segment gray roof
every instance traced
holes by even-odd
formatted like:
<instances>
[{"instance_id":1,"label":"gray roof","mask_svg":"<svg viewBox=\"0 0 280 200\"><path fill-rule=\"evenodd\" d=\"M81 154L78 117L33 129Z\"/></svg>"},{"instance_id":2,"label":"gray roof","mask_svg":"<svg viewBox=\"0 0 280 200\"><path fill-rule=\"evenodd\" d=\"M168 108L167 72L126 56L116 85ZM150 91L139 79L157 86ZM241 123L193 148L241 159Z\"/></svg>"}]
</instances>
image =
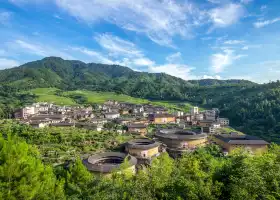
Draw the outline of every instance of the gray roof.
<instances>
[{"instance_id":1,"label":"gray roof","mask_svg":"<svg viewBox=\"0 0 280 200\"><path fill-rule=\"evenodd\" d=\"M63 122L61 123L54 123L50 125L52 126L73 126L76 124L72 123Z\"/></svg>"},{"instance_id":2,"label":"gray roof","mask_svg":"<svg viewBox=\"0 0 280 200\"><path fill-rule=\"evenodd\" d=\"M214 136L218 139L230 144L243 145L265 145L270 144L264 140L261 139L255 136L245 135L236 135L222 134L220 135L219 135Z\"/></svg>"},{"instance_id":3,"label":"gray roof","mask_svg":"<svg viewBox=\"0 0 280 200\"><path fill-rule=\"evenodd\" d=\"M136 124L130 124L126 126L129 128L147 128L147 125L143 124L138 123L140 124L134 123Z\"/></svg>"},{"instance_id":4,"label":"gray roof","mask_svg":"<svg viewBox=\"0 0 280 200\"><path fill-rule=\"evenodd\" d=\"M152 114L152 116L156 117L154 118L167 117L176 117L174 115L170 114Z\"/></svg>"},{"instance_id":5,"label":"gray roof","mask_svg":"<svg viewBox=\"0 0 280 200\"><path fill-rule=\"evenodd\" d=\"M126 144L128 148L135 149L141 149L146 150L156 147L160 146L160 143L157 142L153 140L147 139L134 139L136 140L132 140L128 142L126 143L128 144Z\"/></svg>"},{"instance_id":6,"label":"gray roof","mask_svg":"<svg viewBox=\"0 0 280 200\"><path fill-rule=\"evenodd\" d=\"M31 119L31 120L35 120L48 119L62 119L66 116L62 115L34 115L36 116L32 116Z\"/></svg>"},{"instance_id":7,"label":"gray roof","mask_svg":"<svg viewBox=\"0 0 280 200\"><path fill-rule=\"evenodd\" d=\"M185 140L183 139L193 140L207 138L207 134L196 131L193 131L181 129L162 129L158 131L157 131L155 135L156 137L161 138L171 139L178 140Z\"/></svg>"},{"instance_id":8,"label":"gray roof","mask_svg":"<svg viewBox=\"0 0 280 200\"><path fill-rule=\"evenodd\" d=\"M107 115L115 115L120 113L117 112L108 112L103 114Z\"/></svg>"}]
</instances>

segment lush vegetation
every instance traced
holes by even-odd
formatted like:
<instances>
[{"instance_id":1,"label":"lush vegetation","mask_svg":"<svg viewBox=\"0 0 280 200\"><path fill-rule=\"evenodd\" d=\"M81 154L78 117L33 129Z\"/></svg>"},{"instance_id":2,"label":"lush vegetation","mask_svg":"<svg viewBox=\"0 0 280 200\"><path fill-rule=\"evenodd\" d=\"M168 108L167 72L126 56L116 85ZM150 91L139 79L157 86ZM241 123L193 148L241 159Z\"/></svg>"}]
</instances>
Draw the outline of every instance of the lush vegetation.
<instances>
[{"instance_id":1,"label":"lush vegetation","mask_svg":"<svg viewBox=\"0 0 280 200\"><path fill-rule=\"evenodd\" d=\"M55 57L51 57L41 60L27 63L19 67L0 71L0 83L22 90L27 90L35 88L54 87L67 91L77 90L102 91L102 92L111 91L131 96L149 99L182 100L188 97L187 92L189 88L196 88L200 85L200 81L187 81L162 73L156 74L141 72L136 72L126 67L114 65L95 64L93 63L87 64L80 61L70 61ZM219 80L205 80L201 81L201 85L216 85L239 84L237 85L249 84L254 85L254 83L248 81L236 80L219 81Z\"/></svg>"},{"instance_id":2,"label":"lush vegetation","mask_svg":"<svg viewBox=\"0 0 280 200\"><path fill-rule=\"evenodd\" d=\"M226 86L220 87L199 88L197 91L190 92L189 102L204 102L204 107L220 107L221 115L229 118L232 125L239 130L247 134L260 136L269 141L280 143L279 134L280 136L280 113L279 115L280 107L280 82L278 81L267 84L241 87Z\"/></svg>"},{"instance_id":3,"label":"lush vegetation","mask_svg":"<svg viewBox=\"0 0 280 200\"><path fill-rule=\"evenodd\" d=\"M78 157L94 152L109 150L113 150L119 147L119 145L135 137L130 134L120 135L113 130L100 132L79 128L70 128L64 127L62 128L52 127L41 129L35 129L30 126L17 123L10 120L4 120L0 122L0 131L5 136L9 134L15 135L19 137L24 139L29 144L35 145L39 151L43 162L48 164L57 165L62 164L73 159L78 156Z\"/></svg>"},{"instance_id":4,"label":"lush vegetation","mask_svg":"<svg viewBox=\"0 0 280 200\"><path fill-rule=\"evenodd\" d=\"M192 153L188 153L178 160L173 160L165 153L153 161L150 167L143 170L139 170L135 176L127 172L119 173L116 170L111 177L97 177L88 172L77 155L75 162L66 167L48 165L43 159L37 140L43 141L47 138L51 138L56 140L60 137L45 133L49 136L42 136L43 133L36 135L35 131L29 130L19 130L27 127L22 128L16 124L2 126L0 138L0 199L35 199L98 199L102 200L111 199L122 199L126 200L139 199L188 199L197 200L201 199L206 200L225 200L232 199L237 200L280 199L280 147L276 145L272 145L267 153L257 156L253 156L241 149L228 156L224 156L221 152L218 146L212 145L199 149ZM74 139L76 136L67 131L63 132L61 129L61 134L67 134ZM56 135L57 130L49 130L52 134ZM100 133L100 137L107 137L106 133ZM126 162L120 168L120 170L125 169ZM72 130L73 133L78 130ZM45 139L40 139L41 136ZM49 139L45 142L48 143Z\"/></svg>"},{"instance_id":5,"label":"lush vegetation","mask_svg":"<svg viewBox=\"0 0 280 200\"><path fill-rule=\"evenodd\" d=\"M37 102L51 102L57 104L67 105L90 104L101 104L109 100L115 100L121 102L126 102L138 104L150 103L156 105L163 106L171 110L179 110L188 112L193 105L180 101L149 100L138 98L133 97L126 95L119 94L112 92L96 92L84 90L67 91L63 91L56 88L36 88L21 93L35 96Z\"/></svg>"}]
</instances>

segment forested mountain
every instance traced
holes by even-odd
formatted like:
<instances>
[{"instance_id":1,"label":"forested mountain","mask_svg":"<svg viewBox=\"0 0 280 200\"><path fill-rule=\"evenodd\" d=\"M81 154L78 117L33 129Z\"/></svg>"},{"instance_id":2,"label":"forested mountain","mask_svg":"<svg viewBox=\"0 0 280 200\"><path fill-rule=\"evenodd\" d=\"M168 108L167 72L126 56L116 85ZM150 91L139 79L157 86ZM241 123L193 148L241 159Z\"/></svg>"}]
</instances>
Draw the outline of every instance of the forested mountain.
<instances>
[{"instance_id":1,"label":"forested mountain","mask_svg":"<svg viewBox=\"0 0 280 200\"><path fill-rule=\"evenodd\" d=\"M81 89L108 91L112 91L139 97L154 99L165 99L182 100L187 98L186 91L190 88L195 88L199 86L216 86L232 84L245 85L256 85L250 81L240 80L211 80L211 79L191 81L187 81L162 73L135 72L129 68L116 65L108 65L91 63L87 64L80 61L74 61L66 60L56 57L48 57L41 60L27 63L19 67L0 71L0 83L4 85L8 85L18 89L30 89L36 87L55 87L66 90Z\"/></svg>"}]
</instances>

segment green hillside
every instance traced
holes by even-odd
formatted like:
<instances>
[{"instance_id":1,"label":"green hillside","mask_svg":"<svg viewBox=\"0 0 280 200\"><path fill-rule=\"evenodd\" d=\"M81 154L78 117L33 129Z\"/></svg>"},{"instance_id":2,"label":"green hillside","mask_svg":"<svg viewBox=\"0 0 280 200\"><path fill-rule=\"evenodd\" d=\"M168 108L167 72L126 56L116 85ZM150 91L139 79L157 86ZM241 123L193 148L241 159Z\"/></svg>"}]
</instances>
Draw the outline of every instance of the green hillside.
<instances>
[{"instance_id":1,"label":"green hillside","mask_svg":"<svg viewBox=\"0 0 280 200\"><path fill-rule=\"evenodd\" d=\"M127 95L112 93L114 92L97 92L82 90L76 90L74 91L67 91L62 93L63 96L71 98L72 96L72 98L76 96L81 96L85 97L87 103L103 103L106 101L110 100L114 100L122 102L128 102L137 104L146 103L149 101L139 98L135 98Z\"/></svg>"},{"instance_id":2,"label":"green hillside","mask_svg":"<svg viewBox=\"0 0 280 200\"><path fill-rule=\"evenodd\" d=\"M115 100L121 102L126 102L133 103L137 104L150 103L157 105L163 106L171 110L180 110L188 112L193 105L189 103L184 102L172 101L152 101L144 99L132 97L127 95L118 94L111 92L95 92L84 90L66 91L62 91L56 88L35 88L22 93L26 94L35 95L35 102L47 102L54 103L60 105L67 105L88 104L101 104L109 100ZM84 102L78 102L83 98Z\"/></svg>"},{"instance_id":3,"label":"green hillside","mask_svg":"<svg viewBox=\"0 0 280 200\"><path fill-rule=\"evenodd\" d=\"M27 91L27 93L35 95L36 95L36 101L39 102L52 102L59 105L74 105L77 103L72 99L67 97L61 96L59 96L55 93L60 90L56 89L58 88L38 88Z\"/></svg>"},{"instance_id":4,"label":"green hillside","mask_svg":"<svg viewBox=\"0 0 280 200\"><path fill-rule=\"evenodd\" d=\"M137 72L126 67L115 65L110 65L91 63L88 64L80 61L64 60L57 57L48 57L38 61L30 62L15 68L3 70L0 71L0 83L20 90L28 90L36 88L45 88L54 87L65 91L80 90L98 91L107 92L114 92L140 98L162 100L186 100L189 92L201 86L217 86L232 85L236 86L247 85L255 85L255 83L243 80L219 80L211 79L192 81L186 81L182 79L162 73L157 73Z\"/></svg>"}]
</instances>

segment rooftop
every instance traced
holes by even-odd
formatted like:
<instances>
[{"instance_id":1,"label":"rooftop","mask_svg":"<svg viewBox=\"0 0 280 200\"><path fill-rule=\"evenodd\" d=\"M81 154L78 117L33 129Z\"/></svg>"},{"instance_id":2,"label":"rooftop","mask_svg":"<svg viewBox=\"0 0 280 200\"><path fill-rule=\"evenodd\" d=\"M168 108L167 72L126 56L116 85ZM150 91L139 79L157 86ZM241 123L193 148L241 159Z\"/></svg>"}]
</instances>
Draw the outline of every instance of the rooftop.
<instances>
[{"instance_id":1,"label":"rooftop","mask_svg":"<svg viewBox=\"0 0 280 200\"><path fill-rule=\"evenodd\" d=\"M130 128L146 128L147 126L147 125L139 123L140 124L136 123L134 124L128 124L127 127Z\"/></svg>"},{"instance_id":2,"label":"rooftop","mask_svg":"<svg viewBox=\"0 0 280 200\"><path fill-rule=\"evenodd\" d=\"M226 134L222 134L220 135L219 135L214 136L218 139L230 144L251 145L265 145L270 144L262 139L255 136L245 135L234 135Z\"/></svg>"},{"instance_id":3,"label":"rooftop","mask_svg":"<svg viewBox=\"0 0 280 200\"><path fill-rule=\"evenodd\" d=\"M201 132L201 130L193 130L175 129L162 129L157 132L156 133L155 135L160 138L172 139L179 140L189 139L191 140L202 139L207 137L207 134Z\"/></svg>"},{"instance_id":4,"label":"rooftop","mask_svg":"<svg viewBox=\"0 0 280 200\"><path fill-rule=\"evenodd\" d=\"M129 164L129 166L132 166L137 164L137 159L134 157L133 156L122 153L116 152L103 152L105 153L101 153L92 155L86 159L83 160L84 165L86 166L89 171L99 172L104 173L109 173L113 171L115 169L119 168L120 166L126 158Z\"/></svg>"},{"instance_id":5,"label":"rooftop","mask_svg":"<svg viewBox=\"0 0 280 200\"><path fill-rule=\"evenodd\" d=\"M154 114L152 115L156 118L171 117L176 117L174 115L170 114Z\"/></svg>"},{"instance_id":6,"label":"rooftop","mask_svg":"<svg viewBox=\"0 0 280 200\"><path fill-rule=\"evenodd\" d=\"M132 140L130 141L126 143L128 144L126 144L128 148L137 149L141 149L146 150L156 147L160 146L161 145L157 142L153 140L147 139L134 139L136 140Z\"/></svg>"}]
</instances>

